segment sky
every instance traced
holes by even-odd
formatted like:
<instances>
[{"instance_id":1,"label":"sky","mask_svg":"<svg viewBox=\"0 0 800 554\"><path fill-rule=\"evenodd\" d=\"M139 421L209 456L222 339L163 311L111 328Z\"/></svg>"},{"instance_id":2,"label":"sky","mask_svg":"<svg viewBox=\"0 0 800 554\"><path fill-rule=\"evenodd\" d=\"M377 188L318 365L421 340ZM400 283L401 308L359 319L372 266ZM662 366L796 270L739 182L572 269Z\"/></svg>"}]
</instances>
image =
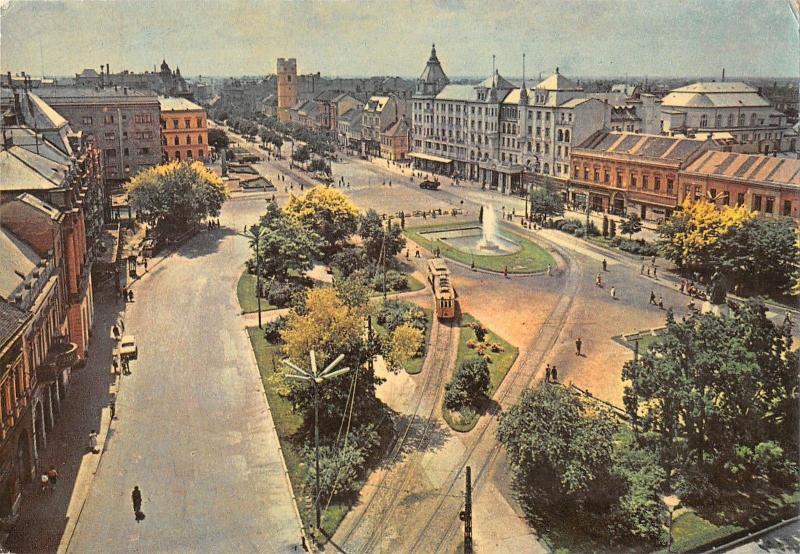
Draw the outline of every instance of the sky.
<instances>
[{"instance_id":1,"label":"sky","mask_svg":"<svg viewBox=\"0 0 800 554\"><path fill-rule=\"evenodd\" d=\"M550 74L558 66L563 74L582 77L633 76L698 78L719 75L724 67L728 76L769 77L799 77L800 68L798 24L787 0L392 0L386 1L314 0L137 0L77 1L0 0L0 68L3 73L25 71L33 75L66 76L109 62L112 72L151 70L165 58L173 68L179 66L183 75L263 75L275 72L277 57L297 57L299 73L321 72L325 76L396 75L415 78L422 72L433 42L449 77L489 75L494 53L499 71L510 77L522 74L522 53L526 54L527 75Z\"/></svg>"}]
</instances>

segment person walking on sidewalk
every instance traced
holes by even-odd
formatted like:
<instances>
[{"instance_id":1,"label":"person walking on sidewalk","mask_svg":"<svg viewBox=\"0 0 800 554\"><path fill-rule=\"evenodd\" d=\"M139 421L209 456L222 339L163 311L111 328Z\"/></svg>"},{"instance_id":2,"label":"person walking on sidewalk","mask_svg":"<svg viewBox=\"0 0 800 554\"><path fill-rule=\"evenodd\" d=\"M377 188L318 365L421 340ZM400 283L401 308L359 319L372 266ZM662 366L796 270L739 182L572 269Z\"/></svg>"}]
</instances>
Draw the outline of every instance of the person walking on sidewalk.
<instances>
[{"instance_id":1,"label":"person walking on sidewalk","mask_svg":"<svg viewBox=\"0 0 800 554\"><path fill-rule=\"evenodd\" d=\"M49 488L51 492L55 489L59 476L59 475L54 465L51 465L47 473Z\"/></svg>"},{"instance_id":2,"label":"person walking on sidewalk","mask_svg":"<svg viewBox=\"0 0 800 554\"><path fill-rule=\"evenodd\" d=\"M134 513L137 515L139 514L141 510L142 498L141 493L138 486L135 486L131 494L132 501Z\"/></svg>"},{"instance_id":3,"label":"person walking on sidewalk","mask_svg":"<svg viewBox=\"0 0 800 554\"><path fill-rule=\"evenodd\" d=\"M550 382L552 373L552 370L549 363L546 366L545 378L545 382L548 383Z\"/></svg>"},{"instance_id":4,"label":"person walking on sidewalk","mask_svg":"<svg viewBox=\"0 0 800 554\"><path fill-rule=\"evenodd\" d=\"M649 301L649 304L652 305L657 305L656 300L656 296L654 292L654 291L651 290Z\"/></svg>"},{"instance_id":5,"label":"person walking on sidewalk","mask_svg":"<svg viewBox=\"0 0 800 554\"><path fill-rule=\"evenodd\" d=\"M547 267L547 275L550 276L552 275L552 269L550 264L548 264Z\"/></svg>"},{"instance_id":6,"label":"person walking on sidewalk","mask_svg":"<svg viewBox=\"0 0 800 554\"><path fill-rule=\"evenodd\" d=\"M558 383L558 373L557 369L555 365L553 365L551 371L551 382L556 383Z\"/></svg>"},{"instance_id":7,"label":"person walking on sidewalk","mask_svg":"<svg viewBox=\"0 0 800 554\"><path fill-rule=\"evenodd\" d=\"M602 264L602 268L604 272L607 271L607 260L604 258L603 257Z\"/></svg>"},{"instance_id":8,"label":"person walking on sidewalk","mask_svg":"<svg viewBox=\"0 0 800 554\"><path fill-rule=\"evenodd\" d=\"M42 493L44 493L48 491L49 487L49 479L47 473L43 473L40 478L40 489Z\"/></svg>"},{"instance_id":9,"label":"person walking on sidewalk","mask_svg":"<svg viewBox=\"0 0 800 554\"><path fill-rule=\"evenodd\" d=\"M612 286L610 290L610 293L612 300L616 300L616 290L614 286Z\"/></svg>"},{"instance_id":10,"label":"person walking on sidewalk","mask_svg":"<svg viewBox=\"0 0 800 554\"><path fill-rule=\"evenodd\" d=\"M98 453L98 435L96 431L92 430L89 435L89 448L92 453Z\"/></svg>"},{"instance_id":11,"label":"person walking on sidewalk","mask_svg":"<svg viewBox=\"0 0 800 554\"><path fill-rule=\"evenodd\" d=\"M576 353L577 356L581 356L582 340L580 337L575 341Z\"/></svg>"}]
</instances>

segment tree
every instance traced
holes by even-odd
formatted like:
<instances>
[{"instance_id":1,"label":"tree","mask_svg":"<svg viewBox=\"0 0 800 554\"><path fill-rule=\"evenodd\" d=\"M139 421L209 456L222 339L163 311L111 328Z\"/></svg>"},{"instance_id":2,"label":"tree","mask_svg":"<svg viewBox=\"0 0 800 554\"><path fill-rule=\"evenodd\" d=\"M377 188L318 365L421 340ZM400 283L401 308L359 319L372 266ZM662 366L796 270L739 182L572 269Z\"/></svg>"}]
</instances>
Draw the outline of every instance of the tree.
<instances>
[{"instance_id":1,"label":"tree","mask_svg":"<svg viewBox=\"0 0 800 554\"><path fill-rule=\"evenodd\" d=\"M324 253L329 256L356 231L358 211L345 194L336 189L325 187L315 187L298 196L291 196L284 209L285 213L308 228L314 230L321 238L321 246Z\"/></svg>"},{"instance_id":2,"label":"tree","mask_svg":"<svg viewBox=\"0 0 800 554\"><path fill-rule=\"evenodd\" d=\"M530 193L530 204L531 214L540 216L542 219L550 217L563 215L564 211L563 201L559 193L547 186L533 188Z\"/></svg>"},{"instance_id":3,"label":"tree","mask_svg":"<svg viewBox=\"0 0 800 554\"><path fill-rule=\"evenodd\" d=\"M321 172L327 175L331 175L331 170L330 165L323 159L319 158L315 158L311 160L308 166L308 171L313 172Z\"/></svg>"},{"instance_id":4,"label":"tree","mask_svg":"<svg viewBox=\"0 0 800 554\"><path fill-rule=\"evenodd\" d=\"M484 357L468 358L460 364L451 382L445 384L445 395L444 399L445 405L449 410L459 410L466 407L475 406L486 397L491 386L488 363Z\"/></svg>"},{"instance_id":5,"label":"tree","mask_svg":"<svg viewBox=\"0 0 800 554\"><path fill-rule=\"evenodd\" d=\"M500 421L497 433L499 441L506 447L512 467L518 474L522 482L540 487L549 492L553 498L560 497L573 502L587 497L596 481L605 476L611 464L613 439L616 426L605 413L592 413L582 401L563 387L545 384L531 390L524 391L518 403L500 415Z\"/></svg>"},{"instance_id":6,"label":"tree","mask_svg":"<svg viewBox=\"0 0 800 554\"><path fill-rule=\"evenodd\" d=\"M319 246L321 240L318 235L299 222L289 217L280 210L276 203L269 201L265 215L260 220L261 237L259 241L261 269L263 279L273 278L277 281L282 282L287 280L291 271L301 275L313 267L313 258L320 255ZM255 255L251 260L251 264L255 265Z\"/></svg>"},{"instance_id":7,"label":"tree","mask_svg":"<svg viewBox=\"0 0 800 554\"><path fill-rule=\"evenodd\" d=\"M396 327L385 343L383 354L388 366L391 371L398 371L411 358L420 350L424 337L423 331L417 328L407 324L403 324Z\"/></svg>"},{"instance_id":8,"label":"tree","mask_svg":"<svg viewBox=\"0 0 800 554\"><path fill-rule=\"evenodd\" d=\"M295 149L292 155L293 161L301 164L306 162L310 159L310 155L309 150L307 146L303 145Z\"/></svg>"},{"instance_id":9,"label":"tree","mask_svg":"<svg viewBox=\"0 0 800 554\"><path fill-rule=\"evenodd\" d=\"M210 128L208 131L208 144L218 150L222 148L226 148L229 146L230 140L226 132L219 128Z\"/></svg>"},{"instance_id":10,"label":"tree","mask_svg":"<svg viewBox=\"0 0 800 554\"><path fill-rule=\"evenodd\" d=\"M137 213L137 217L155 227L160 232L170 234L183 231L209 217L215 217L219 215L222 205L227 197L222 180L200 162L193 163L174 161L141 171L131 181L128 186L128 192L131 204Z\"/></svg>"},{"instance_id":11,"label":"tree","mask_svg":"<svg viewBox=\"0 0 800 554\"><path fill-rule=\"evenodd\" d=\"M631 213L623 220L621 228L621 233L629 235L629 239L632 239L632 235L641 231L642 227L641 221L638 215L634 213Z\"/></svg>"},{"instance_id":12,"label":"tree","mask_svg":"<svg viewBox=\"0 0 800 554\"><path fill-rule=\"evenodd\" d=\"M723 206L719 211L715 205L704 200L693 202L687 198L683 205L682 210L663 222L658 228L660 239L659 243L665 256L680 267L690 269L709 275L716 269L715 264L720 259L721 249L720 241L731 229L754 217L754 214L742 206L735 207Z\"/></svg>"},{"instance_id":13,"label":"tree","mask_svg":"<svg viewBox=\"0 0 800 554\"><path fill-rule=\"evenodd\" d=\"M610 238L614 238L616 236L617 232L617 228L616 221L612 219L611 221L610 219L609 230L609 236Z\"/></svg>"},{"instance_id":14,"label":"tree","mask_svg":"<svg viewBox=\"0 0 800 554\"><path fill-rule=\"evenodd\" d=\"M343 416L348 409L351 387L355 377L354 404L352 408L352 421L354 426L374 421L380 416L381 406L375 395L375 387L380 381L365 363L368 357L377 353L366 340L364 330L367 306L357 307L348 306L333 287L323 287L309 290L302 310L292 310L287 316L286 326L281 333L283 351L291 361L303 367L307 367L309 351L313 349L316 354L318 367L323 367L341 353L345 357L339 367L351 367L354 378L344 378L327 381L319 390L319 404L320 432L329 437L335 436ZM296 409L301 412L307 425L312 424L314 406L312 386L306 382L287 379L289 398Z\"/></svg>"},{"instance_id":15,"label":"tree","mask_svg":"<svg viewBox=\"0 0 800 554\"><path fill-rule=\"evenodd\" d=\"M749 292L760 294L786 293L792 284L792 277L797 266L800 250L795 244L795 226L791 219L769 219L753 218L733 227L720 238L720 264L726 275Z\"/></svg>"},{"instance_id":16,"label":"tree","mask_svg":"<svg viewBox=\"0 0 800 554\"><path fill-rule=\"evenodd\" d=\"M405 246L406 242L402 234L402 230L396 226L386 229L380 217L375 210L371 209L359 218L359 222L358 233L361 237L363 242L365 251L369 259L375 262L381 261L381 253L383 253L383 261L390 260L395 256L400 253Z\"/></svg>"},{"instance_id":17,"label":"tree","mask_svg":"<svg viewBox=\"0 0 800 554\"><path fill-rule=\"evenodd\" d=\"M609 221L608 217L604 214L602 221L602 236L604 237L608 237L609 233Z\"/></svg>"},{"instance_id":18,"label":"tree","mask_svg":"<svg viewBox=\"0 0 800 554\"><path fill-rule=\"evenodd\" d=\"M661 461L668 476L674 467L687 476L694 470L701 475L713 474L718 483L726 474L719 470L734 457L737 447L753 448L766 439L773 439L795 454L797 446L795 434L798 423L798 394L797 353L791 351L791 326L777 327L767 319L765 306L757 300L732 307L732 316L693 315L678 323L668 313L666 333L636 361L628 361L623 368L623 379L630 380L623 396L628 414L640 422L643 431L657 435ZM718 469L714 472L706 471L711 466Z\"/></svg>"}]
</instances>

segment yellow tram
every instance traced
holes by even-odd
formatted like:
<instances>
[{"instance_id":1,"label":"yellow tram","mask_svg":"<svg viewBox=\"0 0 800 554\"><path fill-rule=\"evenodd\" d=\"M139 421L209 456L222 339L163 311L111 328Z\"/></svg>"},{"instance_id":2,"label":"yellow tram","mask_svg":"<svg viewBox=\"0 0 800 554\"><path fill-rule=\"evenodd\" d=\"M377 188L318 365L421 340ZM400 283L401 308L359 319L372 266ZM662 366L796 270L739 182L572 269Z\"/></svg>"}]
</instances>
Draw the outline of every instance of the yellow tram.
<instances>
[{"instance_id":1,"label":"yellow tram","mask_svg":"<svg viewBox=\"0 0 800 554\"><path fill-rule=\"evenodd\" d=\"M454 318L456 314L457 296L455 291L450 282L450 273L443 259L439 258L435 258L428 261L428 280L431 285L433 291L435 302L435 313L439 319L450 319Z\"/></svg>"}]
</instances>

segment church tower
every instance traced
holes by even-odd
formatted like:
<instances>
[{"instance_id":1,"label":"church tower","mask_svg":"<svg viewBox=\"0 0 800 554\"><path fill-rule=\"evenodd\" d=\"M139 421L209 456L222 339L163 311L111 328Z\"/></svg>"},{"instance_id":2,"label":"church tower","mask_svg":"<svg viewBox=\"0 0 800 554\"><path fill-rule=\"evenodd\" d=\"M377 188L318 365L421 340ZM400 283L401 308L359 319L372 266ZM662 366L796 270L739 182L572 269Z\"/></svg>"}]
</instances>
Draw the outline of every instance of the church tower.
<instances>
[{"instance_id":1,"label":"church tower","mask_svg":"<svg viewBox=\"0 0 800 554\"><path fill-rule=\"evenodd\" d=\"M284 122L289 122L289 109L295 106L298 102L297 81L297 66L295 58L283 59L285 58L278 58L277 63L277 93L278 97L277 112L279 121Z\"/></svg>"}]
</instances>

